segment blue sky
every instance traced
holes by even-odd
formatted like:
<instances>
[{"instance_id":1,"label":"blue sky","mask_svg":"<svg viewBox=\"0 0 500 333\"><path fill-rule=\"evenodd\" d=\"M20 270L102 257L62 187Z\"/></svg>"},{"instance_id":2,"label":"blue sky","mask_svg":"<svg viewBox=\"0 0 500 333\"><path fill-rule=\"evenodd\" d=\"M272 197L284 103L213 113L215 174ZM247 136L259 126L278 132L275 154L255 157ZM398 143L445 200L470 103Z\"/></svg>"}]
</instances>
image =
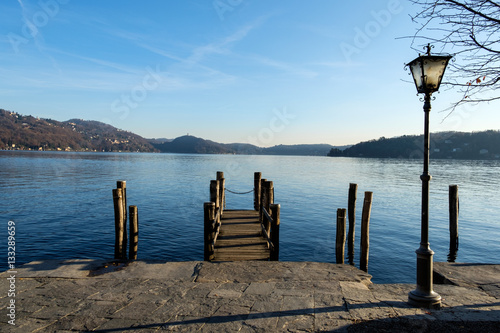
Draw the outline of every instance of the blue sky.
<instances>
[{"instance_id":1,"label":"blue sky","mask_svg":"<svg viewBox=\"0 0 500 333\"><path fill-rule=\"evenodd\" d=\"M352 144L361 141L423 132L422 105L404 65L418 55L411 48L411 40L397 38L412 35L417 27L408 16L419 9L404 0L316 1L217 0L149 1L5 0L0 3L0 108L62 121L74 118L102 121L148 138L173 137L189 134L220 142L244 142L264 146L306 143ZM493 104L463 107L447 118L444 110L457 95L453 90L441 90L433 104L431 131L475 131L499 128L500 117Z\"/></svg>"}]
</instances>

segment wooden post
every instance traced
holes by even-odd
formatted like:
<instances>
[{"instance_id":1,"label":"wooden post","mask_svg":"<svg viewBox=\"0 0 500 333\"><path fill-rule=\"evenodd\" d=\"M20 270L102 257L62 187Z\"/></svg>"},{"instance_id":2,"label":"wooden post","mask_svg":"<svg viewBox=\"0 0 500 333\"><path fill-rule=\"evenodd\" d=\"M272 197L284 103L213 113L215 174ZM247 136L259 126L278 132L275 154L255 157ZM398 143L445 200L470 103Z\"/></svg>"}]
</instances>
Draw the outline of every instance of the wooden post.
<instances>
[{"instance_id":1,"label":"wooden post","mask_svg":"<svg viewBox=\"0 0 500 333\"><path fill-rule=\"evenodd\" d=\"M137 206L135 206L131 205L130 207L129 205L129 211L130 233L130 239L129 256L129 260L136 260L137 258L138 244L138 210Z\"/></svg>"},{"instance_id":2,"label":"wooden post","mask_svg":"<svg viewBox=\"0 0 500 333\"><path fill-rule=\"evenodd\" d=\"M263 218L262 207L264 207L266 199L266 196L267 192L265 191L265 187L266 179L261 179L260 188L260 195L259 214L259 219L260 223L263 223Z\"/></svg>"},{"instance_id":3,"label":"wooden post","mask_svg":"<svg viewBox=\"0 0 500 333\"><path fill-rule=\"evenodd\" d=\"M126 255L126 246L124 254L124 235L125 227L123 223L124 219L123 218L124 214L123 209L123 197L122 188L113 189L113 201L114 205L115 225L115 248L114 259L125 259Z\"/></svg>"},{"instance_id":4,"label":"wooden post","mask_svg":"<svg viewBox=\"0 0 500 333\"><path fill-rule=\"evenodd\" d=\"M210 201L215 203L215 208L218 208L220 204L220 198L219 185L219 181L215 180L211 180L210 185Z\"/></svg>"},{"instance_id":5,"label":"wooden post","mask_svg":"<svg viewBox=\"0 0 500 333\"><path fill-rule=\"evenodd\" d=\"M262 176L261 172L255 172L254 175L254 210L259 211L260 211L260 203L261 185L261 180Z\"/></svg>"},{"instance_id":6,"label":"wooden post","mask_svg":"<svg viewBox=\"0 0 500 333\"><path fill-rule=\"evenodd\" d=\"M344 251L345 247L346 229L346 209L339 208L337 211L337 217L336 240L336 264L344 264Z\"/></svg>"},{"instance_id":7,"label":"wooden post","mask_svg":"<svg viewBox=\"0 0 500 333\"><path fill-rule=\"evenodd\" d=\"M274 204L274 189L273 182L271 181L266 181L267 200L267 204L266 208L268 211L269 213L269 208L271 204Z\"/></svg>"},{"instance_id":8,"label":"wooden post","mask_svg":"<svg viewBox=\"0 0 500 333\"><path fill-rule=\"evenodd\" d=\"M265 201L263 204L263 209L264 207L269 214L270 214L270 207L274 202L273 194L274 190L273 183L272 181L265 181L264 183ZM264 221L265 229L269 235L270 231L270 223L269 223L266 218Z\"/></svg>"},{"instance_id":9,"label":"wooden post","mask_svg":"<svg viewBox=\"0 0 500 333\"><path fill-rule=\"evenodd\" d=\"M219 199L220 203L219 206L221 210L221 217L225 206L225 180L226 179L222 178L218 180L219 184Z\"/></svg>"},{"instance_id":10,"label":"wooden post","mask_svg":"<svg viewBox=\"0 0 500 333\"><path fill-rule=\"evenodd\" d=\"M219 207L221 208L221 215L225 205L225 185L224 172L220 171L217 171L216 178L219 182L219 197L220 203Z\"/></svg>"},{"instance_id":11,"label":"wooden post","mask_svg":"<svg viewBox=\"0 0 500 333\"><path fill-rule=\"evenodd\" d=\"M348 256L349 264L354 265L354 252L355 230L355 212L356 208L357 190L358 185L353 183L349 183L348 206L348 218L349 222L348 237Z\"/></svg>"},{"instance_id":12,"label":"wooden post","mask_svg":"<svg viewBox=\"0 0 500 333\"><path fill-rule=\"evenodd\" d=\"M215 212L215 202L205 202L204 205L204 260L207 261L213 260L215 256L214 249L212 245L213 237L214 237L213 232L213 224Z\"/></svg>"},{"instance_id":13,"label":"wooden post","mask_svg":"<svg viewBox=\"0 0 500 333\"><path fill-rule=\"evenodd\" d=\"M360 265L360 269L366 272L368 271L369 244L369 226L371 211L373 192L365 192L365 196L364 198L362 215L361 228L361 248Z\"/></svg>"},{"instance_id":14,"label":"wooden post","mask_svg":"<svg viewBox=\"0 0 500 333\"><path fill-rule=\"evenodd\" d=\"M456 260L456 256L458 249L459 241L458 228L459 206L458 185L449 185L449 220L450 242L450 251L448 261L454 262Z\"/></svg>"},{"instance_id":15,"label":"wooden post","mask_svg":"<svg viewBox=\"0 0 500 333\"><path fill-rule=\"evenodd\" d=\"M127 212L126 210L127 206L127 202L126 185L126 181L120 180L118 181L117 182L117 188L121 188L122 190L123 200L124 214L125 220L127 217Z\"/></svg>"},{"instance_id":16,"label":"wooden post","mask_svg":"<svg viewBox=\"0 0 500 333\"><path fill-rule=\"evenodd\" d=\"M270 260L273 261L279 261L279 239L280 217L280 205L278 204L272 204L270 207L271 211L271 215L273 219L273 221L271 225L271 240L273 244L274 247L270 254Z\"/></svg>"},{"instance_id":17,"label":"wooden post","mask_svg":"<svg viewBox=\"0 0 500 333\"><path fill-rule=\"evenodd\" d=\"M128 239L127 234L127 206L126 181L117 181L117 188L121 188L122 190L123 219L124 230L123 233L123 245L124 251L123 249L124 260L126 257L127 245Z\"/></svg>"}]
</instances>

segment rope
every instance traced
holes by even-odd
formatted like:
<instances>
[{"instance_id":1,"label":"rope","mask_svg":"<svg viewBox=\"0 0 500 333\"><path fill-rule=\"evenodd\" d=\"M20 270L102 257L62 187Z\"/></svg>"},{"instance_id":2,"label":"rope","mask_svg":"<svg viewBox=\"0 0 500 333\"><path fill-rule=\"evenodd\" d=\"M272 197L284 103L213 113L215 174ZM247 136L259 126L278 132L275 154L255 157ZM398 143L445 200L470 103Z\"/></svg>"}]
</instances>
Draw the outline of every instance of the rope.
<instances>
[{"instance_id":1,"label":"rope","mask_svg":"<svg viewBox=\"0 0 500 333\"><path fill-rule=\"evenodd\" d=\"M250 193L254 191L254 189L251 190L246 192L238 192L232 191L226 188L225 189L225 190L231 193L241 195Z\"/></svg>"}]
</instances>

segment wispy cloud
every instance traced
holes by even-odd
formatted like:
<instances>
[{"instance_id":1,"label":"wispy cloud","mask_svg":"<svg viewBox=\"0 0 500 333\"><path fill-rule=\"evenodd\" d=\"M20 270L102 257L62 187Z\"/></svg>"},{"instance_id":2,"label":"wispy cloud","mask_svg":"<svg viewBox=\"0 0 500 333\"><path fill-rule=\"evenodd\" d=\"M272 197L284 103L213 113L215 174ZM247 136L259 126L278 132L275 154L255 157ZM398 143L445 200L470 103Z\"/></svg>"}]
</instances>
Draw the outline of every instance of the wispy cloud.
<instances>
[{"instance_id":1,"label":"wispy cloud","mask_svg":"<svg viewBox=\"0 0 500 333\"><path fill-rule=\"evenodd\" d=\"M74 58L82 60L109 68L114 69L121 72L133 74L140 74L141 70L136 69L129 66L125 66L115 62L112 62L96 58L84 56L77 54L65 51L58 49L51 48L50 51L54 53L57 53Z\"/></svg>"},{"instance_id":2,"label":"wispy cloud","mask_svg":"<svg viewBox=\"0 0 500 333\"><path fill-rule=\"evenodd\" d=\"M178 51L175 53L165 50L165 40L156 40L148 35L115 29L107 29L106 32L111 35L130 42L134 45L171 61L167 66L164 62L166 72L170 75L175 76L183 83L182 86L195 88L219 86L230 83L234 83L237 78L235 75L229 74L224 70L219 69L224 63L207 59L213 55L219 55L225 57L232 57L233 55L231 48L251 33L251 31L259 27L266 18L266 16L262 16L253 22L245 25L228 35L224 36L209 43L195 46L184 44L180 47L174 48ZM179 41L169 41L169 49L172 49L171 43L175 43L179 44ZM178 55L181 52L188 55Z\"/></svg>"},{"instance_id":3,"label":"wispy cloud","mask_svg":"<svg viewBox=\"0 0 500 333\"><path fill-rule=\"evenodd\" d=\"M190 56L186 60L187 63L198 63L202 61L206 56L213 54L230 54L229 46L238 42L245 38L250 32L261 24L261 22L255 22L255 23L247 25L221 40L205 45L200 46L195 48Z\"/></svg>"},{"instance_id":4,"label":"wispy cloud","mask_svg":"<svg viewBox=\"0 0 500 333\"><path fill-rule=\"evenodd\" d=\"M298 76L309 79L313 78L318 76L318 72L303 68L303 65L294 64L283 61L273 59L260 55L244 55L243 57L250 61L260 65L273 68L287 74Z\"/></svg>"},{"instance_id":5,"label":"wispy cloud","mask_svg":"<svg viewBox=\"0 0 500 333\"><path fill-rule=\"evenodd\" d=\"M302 24L297 27L297 28L310 32L316 35L327 39L336 41L341 40L345 37L342 33L341 31L333 29L329 26L321 27L323 26Z\"/></svg>"},{"instance_id":6,"label":"wispy cloud","mask_svg":"<svg viewBox=\"0 0 500 333\"><path fill-rule=\"evenodd\" d=\"M254 22L246 25L230 34L210 43L192 47L188 57L182 57L167 51L160 47L151 45L152 44L143 42L140 38L136 39L132 36L123 35L124 38L135 39L137 45L155 54L159 55L175 62L168 67L168 72L185 78L181 81L185 82L184 86L188 86L198 88L210 88L235 82L237 77L224 71L217 69L217 65L211 64L207 64L207 58L212 55L220 55L228 57L233 57L234 55L230 47L243 40L253 30L261 25L265 17L262 17ZM202 82L195 82L200 80Z\"/></svg>"},{"instance_id":7,"label":"wispy cloud","mask_svg":"<svg viewBox=\"0 0 500 333\"><path fill-rule=\"evenodd\" d=\"M338 69L336 68L345 68L362 67L366 65L366 64L361 62L347 61L321 61L317 62L314 62L310 65L319 66Z\"/></svg>"}]
</instances>

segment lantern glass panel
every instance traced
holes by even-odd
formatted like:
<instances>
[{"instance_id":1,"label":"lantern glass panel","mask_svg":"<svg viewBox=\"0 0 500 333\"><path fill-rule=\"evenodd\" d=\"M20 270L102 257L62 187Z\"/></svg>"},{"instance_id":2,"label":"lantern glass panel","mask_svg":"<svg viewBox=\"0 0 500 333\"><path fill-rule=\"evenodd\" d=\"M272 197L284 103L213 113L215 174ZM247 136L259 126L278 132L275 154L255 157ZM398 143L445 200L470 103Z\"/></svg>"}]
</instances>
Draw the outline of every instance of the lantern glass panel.
<instances>
[{"instance_id":1,"label":"lantern glass panel","mask_svg":"<svg viewBox=\"0 0 500 333\"><path fill-rule=\"evenodd\" d=\"M431 93L436 91L439 89L444 72L448 63L452 56L420 56L408 64L412 73L418 93Z\"/></svg>"}]
</instances>

